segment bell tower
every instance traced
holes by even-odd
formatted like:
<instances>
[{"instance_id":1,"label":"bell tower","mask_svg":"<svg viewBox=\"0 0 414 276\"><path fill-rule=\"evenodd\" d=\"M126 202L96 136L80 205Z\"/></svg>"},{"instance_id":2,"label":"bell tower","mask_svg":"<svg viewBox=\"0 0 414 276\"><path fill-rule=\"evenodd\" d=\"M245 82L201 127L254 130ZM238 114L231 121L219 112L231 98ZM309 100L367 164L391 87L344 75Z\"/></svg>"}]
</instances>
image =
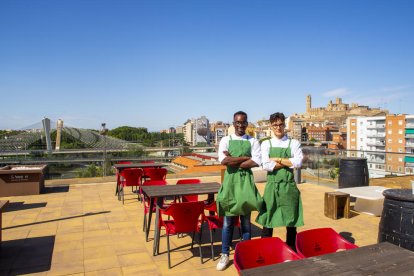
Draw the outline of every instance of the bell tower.
<instances>
[{"instance_id":1,"label":"bell tower","mask_svg":"<svg viewBox=\"0 0 414 276\"><path fill-rule=\"evenodd\" d=\"M306 100L306 112L308 113L310 112L312 107L311 100L311 95L307 95Z\"/></svg>"}]
</instances>

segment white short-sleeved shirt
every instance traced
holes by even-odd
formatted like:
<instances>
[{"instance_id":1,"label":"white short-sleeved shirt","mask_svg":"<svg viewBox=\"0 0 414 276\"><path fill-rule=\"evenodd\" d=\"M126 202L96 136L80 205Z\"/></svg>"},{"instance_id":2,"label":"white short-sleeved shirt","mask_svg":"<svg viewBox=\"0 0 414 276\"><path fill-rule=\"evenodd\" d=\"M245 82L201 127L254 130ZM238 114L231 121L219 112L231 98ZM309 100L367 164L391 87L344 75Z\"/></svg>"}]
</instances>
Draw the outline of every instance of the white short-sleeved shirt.
<instances>
[{"instance_id":1,"label":"white short-sleeved shirt","mask_svg":"<svg viewBox=\"0 0 414 276\"><path fill-rule=\"evenodd\" d=\"M227 151L228 151L230 137L231 136L232 140L246 140L250 142L251 144L251 160L255 162L256 164L260 166L261 164L260 144L259 144L258 140L246 134L242 136L238 136L234 134L230 134L232 135L223 137L220 142L218 152L219 161L221 162L225 159L226 155L222 152Z\"/></svg>"},{"instance_id":2,"label":"white short-sleeved shirt","mask_svg":"<svg viewBox=\"0 0 414 276\"><path fill-rule=\"evenodd\" d=\"M262 165L263 169L267 171L273 171L274 168L277 162L270 160L269 156L270 146L270 141L272 147L287 148L289 144L289 139L286 135L281 139L277 139L279 138L274 137L269 140L266 140L261 143L261 147ZM290 148L292 157L288 159L290 160L292 164L291 168L299 168L302 166L303 154L301 148L300 142L295 139L291 139Z\"/></svg>"}]
</instances>

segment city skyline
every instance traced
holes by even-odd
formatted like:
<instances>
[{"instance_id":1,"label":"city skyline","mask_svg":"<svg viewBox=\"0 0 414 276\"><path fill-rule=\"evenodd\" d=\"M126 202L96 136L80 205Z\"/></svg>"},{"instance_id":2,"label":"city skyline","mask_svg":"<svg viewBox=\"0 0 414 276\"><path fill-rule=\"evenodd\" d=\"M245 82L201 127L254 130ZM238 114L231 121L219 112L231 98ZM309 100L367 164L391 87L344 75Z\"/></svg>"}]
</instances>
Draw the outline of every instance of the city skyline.
<instances>
[{"instance_id":1,"label":"city skyline","mask_svg":"<svg viewBox=\"0 0 414 276\"><path fill-rule=\"evenodd\" d=\"M410 100L414 95L414 38L413 33L414 19L411 15L414 5L413 1L348 1L344 2L310 1L281 2L277 1L178 1L73 1L1 1L0 6L0 91L2 99L0 129L20 129L47 117L53 120L63 119L67 125L98 130L103 121L109 129L125 125L156 131L182 125L188 119L205 115L211 122L218 121L230 122L235 111L242 110L248 113L250 122L265 119L273 112L280 111L288 115L306 112L305 96L311 93L314 107L324 107L328 101L340 97L348 104L354 103L387 109L391 114L402 113L410 114Z\"/></svg>"}]
</instances>

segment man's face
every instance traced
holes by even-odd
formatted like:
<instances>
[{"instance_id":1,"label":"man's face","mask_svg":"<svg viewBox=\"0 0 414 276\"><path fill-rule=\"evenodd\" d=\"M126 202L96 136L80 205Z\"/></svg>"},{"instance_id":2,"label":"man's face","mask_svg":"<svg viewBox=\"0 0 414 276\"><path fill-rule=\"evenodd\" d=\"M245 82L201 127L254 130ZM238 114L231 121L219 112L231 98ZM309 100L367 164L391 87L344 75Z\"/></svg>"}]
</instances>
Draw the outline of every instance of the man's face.
<instances>
[{"instance_id":1,"label":"man's face","mask_svg":"<svg viewBox=\"0 0 414 276\"><path fill-rule=\"evenodd\" d=\"M284 136L285 124L282 120L277 120L271 123L271 127L275 136L280 139L281 138Z\"/></svg>"},{"instance_id":2,"label":"man's face","mask_svg":"<svg viewBox=\"0 0 414 276\"><path fill-rule=\"evenodd\" d=\"M245 134L248 123L247 120L247 116L238 114L234 118L233 125L235 128L235 132L237 136L242 136Z\"/></svg>"}]
</instances>

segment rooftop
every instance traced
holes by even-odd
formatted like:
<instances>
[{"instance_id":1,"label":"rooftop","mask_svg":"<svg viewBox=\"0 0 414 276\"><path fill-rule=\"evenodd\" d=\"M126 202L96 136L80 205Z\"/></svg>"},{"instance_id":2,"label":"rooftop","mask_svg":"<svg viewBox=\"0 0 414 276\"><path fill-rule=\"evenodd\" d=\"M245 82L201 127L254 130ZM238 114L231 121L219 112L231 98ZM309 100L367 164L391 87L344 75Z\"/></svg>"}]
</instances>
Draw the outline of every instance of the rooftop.
<instances>
[{"instance_id":1,"label":"rooftop","mask_svg":"<svg viewBox=\"0 0 414 276\"><path fill-rule=\"evenodd\" d=\"M161 237L160 246L160 255L152 257L152 230L149 243L145 241L145 236L142 230L143 222L143 206L136 199L136 195L127 190L125 206L115 196L115 178L105 178L103 182L61 180L63 182L49 182L45 193L40 195L0 198L11 201L3 216L3 240L0 250L0 275L15 275L39 273L35 275L140 275L172 275L190 272L194 275L209 275L216 272L215 267L217 260L211 261L208 230L203 231L203 265L200 261L197 245L190 249L191 238L187 235L178 239L175 235L171 239L173 269L168 269L165 237ZM302 195L304 210L305 226L298 228L298 231L321 227L331 227L360 246L377 243L379 217L353 212L350 219L333 220L324 216L324 193L334 188L305 183L298 185ZM215 236L215 245L216 259L219 255L221 246L221 231L216 231ZM215 181L219 182L221 176L203 176L201 181L208 182ZM285 228L277 228L273 235L285 239ZM236 269L232 265L220 275L236 275ZM260 227L253 222L253 237L259 236ZM258 183L259 190L263 192L265 183ZM395 181L394 187L401 186L402 180ZM177 179L169 178L169 184L175 183ZM239 240L236 233L233 241ZM251 220L254 221L256 214L254 213ZM404 179L403 183L410 181Z\"/></svg>"}]
</instances>

